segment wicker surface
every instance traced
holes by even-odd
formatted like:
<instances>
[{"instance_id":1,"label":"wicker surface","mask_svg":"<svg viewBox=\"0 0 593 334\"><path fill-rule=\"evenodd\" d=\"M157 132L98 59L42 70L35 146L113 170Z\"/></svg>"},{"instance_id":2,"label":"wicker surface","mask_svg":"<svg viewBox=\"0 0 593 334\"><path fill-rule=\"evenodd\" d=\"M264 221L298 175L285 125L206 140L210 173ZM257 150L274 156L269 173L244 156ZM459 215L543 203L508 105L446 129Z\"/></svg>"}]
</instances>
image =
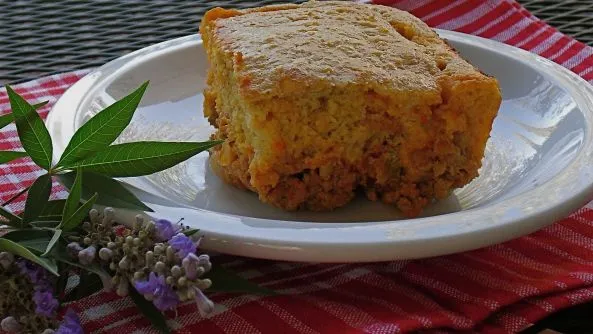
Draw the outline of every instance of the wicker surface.
<instances>
[{"instance_id":1,"label":"wicker surface","mask_svg":"<svg viewBox=\"0 0 593 334\"><path fill-rule=\"evenodd\" d=\"M0 20L3 28L0 37L0 85L25 81L49 74L84 68L94 67L127 53L155 43L196 32L201 17L210 7L219 6L243 8L288 1L248 1L236 0L218 1L178 0L174 1L156 0L151 1L135 0L128 1L116 0L93 1L56 0L52 1L36 0L26 1L0 0ZM593 0L519 0L533 13L568 34L573 36L593 46L593 12Z\"/></svg>"},{"instance_id":2,"label":"wicker surface","mask_svg":"<svg viewBox=\"0 0 593 334\"><path fill-rule=\"evenodd\" d=\"M0 0L0 22L2 26L0 37L0 85L31 80L46 75L72 70L98 66L129 52L163 41L197 32L200 19L209 8L219 6L242 8L258 6L288 1L250 1L236 0L218 1L178 0L174 1L160 0L151 1L137 0L124 1L120 0L91 1L57 0L52 1L36 0L26 1ZM304 2L298 0L289 2Z\"/></svg>"},{"instance_id":3,"label":"wicker surface","mask_svg":"<svg viewBox=\"0 0 593 334\"><path fill-rule=\"evenodd\" d=\"M0 20L3 29L0 38L0 85L25 81L50 74L84 68L94 67L127 53L155 43L196 32L201 17L210 7L219 6L243 8L288 1L243 1L239 0L213 1L120 0L88 1L60 0L49 1L37 0L0 0ZM559 30L593 46L593 0L519 0L527 9ZM537 324L526 332L535 333L547 328L569 333L593 332L593 323L590 319L593 311L593 304L586 304L560 312Z\"/></svg>"}]
</instances>

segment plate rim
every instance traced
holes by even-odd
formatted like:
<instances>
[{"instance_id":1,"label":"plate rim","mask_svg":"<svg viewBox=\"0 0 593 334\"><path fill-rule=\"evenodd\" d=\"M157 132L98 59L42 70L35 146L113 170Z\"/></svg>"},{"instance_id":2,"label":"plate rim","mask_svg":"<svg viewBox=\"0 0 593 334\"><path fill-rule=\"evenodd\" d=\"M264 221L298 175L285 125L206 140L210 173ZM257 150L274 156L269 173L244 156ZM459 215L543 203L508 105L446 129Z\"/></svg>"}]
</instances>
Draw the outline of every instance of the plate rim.
<instances>
[{"instance_id":1,"label":"plate rim","mask_svg":"<svg viewBox=\"0 0 593 334\"><path fill-rule=\"evenodd\" d=\"M509 56L532 67L548 69L539 73L560 86L574 99L586 120L587 126L582 146L572 162L550 180L538 187L484 208L477 208L431 217L376 222L336 223L297 222L277 220L271 220L290 225L296 223L309 224L313 230L318 225L336 224L346 229L377 228L390 232L398 230L390 225L419 224L444 217L451 219L483 212L497 212L491 208L501 209L495 224L470 226L454 233L440 233L430 236L409 236L403 239L391 237L373 240L337 240L333 238L322 240L307 238L296 239L277 236L273 238L256 234L238 235L238 232L204 230L206 236L204 246L213 250L238 255L281 260L326 262L364 262L416 258L448 254L492 245L533 232L551 224L586 204L593 192L593 166L593 157L589 152L593 152L592 116L593 110L593 86L579 76L558 64L530 52L492 40L453 31L435 29L441 37ZM184 47L191 47L202 43L199 34L192 34L156 44L133 52L111 61L89 73L68 89L58 100L48 115L46 123L53 139L59 138L62 147L54 148L54 158L58 157L65 146L63 129L65 125L59 116L67 109L76 114L83 97L89 95L96 82L109 80L102 72L119 65L131 66L140 57L149 55L153 58L161 52L172 52ZM587 171L589 178L585 180L571 180L579 189L555 203L542 206L528 212L507 212L516 208L504 206L517 197L523 197L549 184L570 168L574 168L577 162L585 159L590 163ZM229 218L229 214L198 209L190 209L196 212L202 211L209 219ZM408 248L407 255L402 256L394 251L403 247ZM426 241L439 246L432 250L426 249ZM229 246L229 238L243 246L239 247ZM486 235L497 235L487 240L479 240ZM249 220L270 220L261 218L243 217ZM122 210L124 215L128 216L133 213ZM352 251L364 253L353 256ZM130 184L123 178L123 183ZM447 244L454 241L454 245Z\"/></svg>"}]
</instances>

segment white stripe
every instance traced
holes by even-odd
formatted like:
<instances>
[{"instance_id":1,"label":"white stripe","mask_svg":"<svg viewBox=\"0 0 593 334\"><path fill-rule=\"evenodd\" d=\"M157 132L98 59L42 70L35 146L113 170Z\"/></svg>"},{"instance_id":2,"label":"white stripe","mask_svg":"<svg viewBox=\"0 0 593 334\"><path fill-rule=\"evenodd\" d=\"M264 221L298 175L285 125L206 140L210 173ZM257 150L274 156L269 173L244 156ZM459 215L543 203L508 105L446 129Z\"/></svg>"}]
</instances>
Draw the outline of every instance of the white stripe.
<instances>
[{"instance_id":1,"label":"white stripe","mask_svg":"<svg viewBox=\"0 0 593 334\"><path fill-rule=\"evenodd\" d=\"M481 298L474 295L471 295L445 283L434 278L408 272L404 272L402 275L406 278L414 283L419 284L425 287L430 287L440 291L443 293L463 302L472 304L470 303L478 302L491 310L496 310L501 306L498 302L493 300Z\"/></svg>"},{"instance_id":2,"label":"white stripe","mask_svg":"<svg viewBox=\"0 0 593 334\"><path fill-rule=\"evenodd\" d=\"M584 60L588 57L592 55L593 55L593 49L592 47L586 46L585 48L581 50L575 55L563 63L562 65L570 69L571 69L579 65Z\"/></svg>"},{"instance_id":3,"label":"white stripe","mask_svg":"<svg viewBox=\"0 0 593 334\"><path fill-rule=\"evenodd\" d=\"M422 305L430 310L438 312L444 315L452 321L456 327L467 327L472 325L472 321L469 319L461 316L441 307L440 305L417 290L401 284L397 284L390 280L371 272L372 273L360 279L364 281L364 282L377 288L404 295ZM419 315L409 315L421 321L431 321L428 319ZM404 310L401 311L407 314Z\"/></svg>"},{"instance_id":4,"label":"white stripe","mask_svg":"<svg viewBox=\"0 0 593 334\"><path fill-rule=\"evenodd\" d=\"M498 17L493 20L492 20L474 32L473 34L478 35L482 34L482 33L506 19L511 16L515 13L513 10L507 10L503 15Z\"/></svg>"},{"instance_id":5,"label":"white stripe","mask_svg":"<svg viewBox=\"0 0 593 334\"><path fill-rule=\"evenodd\" d=\"M429 19L439 15L447 11L460 5L460 3L455 1L453 1L448 5L441 8L435 11L434 11L422 18L423 21L425 21Z\"/></svg>"},{"instance_id":6,"label":"white stripe","mask_svg":"<svg viewBox=\"0 0 593 334\"><path fill-rule=\"evenodd\" d=\"M562 55L569 49L575 45L576 43L577 45L577 41L573 39L569 39L571 40L563 47L558 51L552 55L548 57L548 59L553 60L560 57Z\"/></svg>"},{"instance_id":7,"label":"white stripe","mask_svg":"<svg viewBox=\"0 0 593 334\"><path fill-rule=\"evenodd\" d=\"M537 37L542 33L546 31L546 30L550 28L547 26L542 26L544 27L540 27L538 30L531 34L529 36L518 43L515 45L518 47L520 47L528 43L536 37Z\"/></svg>"},{"instance_id":8,"label":"white stripe","mask_svg":"<svg viewBox=\"0 0 593 334\"><path fill-rule=\"evenodd\" d=\"M564 35L558 32L554 32L554 33L543 41L538 45L531 49L531 52L538 54L540 54L550 48L564 36Z\"/></svg>"},{"instance_id":9,"label":"white stripe","mask_svg":"<svg viewBox=\"0 0 593 334\"><path fill-rule=\"evenodd\" d=\"M441 24L439 24L439 28L442 28L450 30L455 30L461 27L479 20L493 9L491 7L488 3L482 3L481 5L473 9L469 12L460 16L452 18L449 20Z\"/></svg>"},{"instance_id":10,"label":"white stripe","mask_svg":"<svg viewBox=\"0 0 593 334\"><path fill-rule=\"evenodd\" d=\"M507 281L498 278L488 272L481 271L470 266L464 266L463 264L452 261L445 257L431 259L429 262L433 263L444 270L462 275L475 282L488 288L495 288L507 291L523 298L538 294L540 290L532 286L522 284L518 286L512 284Z\"/></svg>"}]
</instances>

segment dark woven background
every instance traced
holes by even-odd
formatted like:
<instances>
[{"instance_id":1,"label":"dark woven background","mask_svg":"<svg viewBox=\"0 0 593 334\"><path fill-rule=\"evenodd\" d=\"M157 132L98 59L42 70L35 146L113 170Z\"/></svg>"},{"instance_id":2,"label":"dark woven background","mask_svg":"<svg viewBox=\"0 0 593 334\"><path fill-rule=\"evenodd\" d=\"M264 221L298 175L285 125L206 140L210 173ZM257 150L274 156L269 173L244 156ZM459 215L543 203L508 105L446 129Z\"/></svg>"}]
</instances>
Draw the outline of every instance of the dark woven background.
<instances>
[{"instance_id":1,"label":"dark woven background","mask_svg":"<svg viewBox=\"0 0 593 334\"><path fill-rule=\"evenodd\" d=\"M210 8L217 6L244 8L288 1L243 1L239 0L219 1L181 0L170 1L166 0L115 0L91 1L57 0L52 1L36 0L0 0L0 85L26 81L47 75L77 69L96 67L122 55L152 44L197 32L200 17ZM519 0L527 9L559 30L593 46L593 0ZM542 321L527 331L534 334L548 327L566 333L593 333L593 303L576 307L558 313ZM304 2L298 0L289 2Z\"/></svg>"},{"instance_id":2,"label":"dark woven background","mask_svg":"<svg viewBox=\"0 0 593 334\"><path fill-rule=\"evenodd\" d=\"M112 0L96 1L56 0L52 1L38 0L0 0L0 84L22 82L46 75L70 70L94 67L127 53L155 43L196 32L201 16L211 7L219 6L243 8L283 2L274 0L252 1L231 0L225 1L169 0ZM593 46L593 0L519 0L533 13L568 34Z\"/></svg>"}]
</instances>

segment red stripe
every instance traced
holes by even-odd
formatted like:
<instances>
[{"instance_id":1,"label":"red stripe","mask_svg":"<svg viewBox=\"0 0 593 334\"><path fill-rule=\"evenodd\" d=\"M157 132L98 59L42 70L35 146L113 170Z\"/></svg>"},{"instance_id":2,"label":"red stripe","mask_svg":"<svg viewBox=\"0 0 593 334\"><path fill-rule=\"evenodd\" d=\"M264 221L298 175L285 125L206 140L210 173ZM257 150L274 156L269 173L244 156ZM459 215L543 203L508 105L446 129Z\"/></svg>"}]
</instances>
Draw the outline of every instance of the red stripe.
<instances>
[{"instance_id":1,"label":"red stripe","mask_svg":"<svg viewBox=\"0 0 593 334\"><path fill-rule=\"evenodd\" d=\"M287 311L300 321L307 324L311 328L316 331L323 333L348 333L352 331L352 328L325 310L309 302L305 301L297 296L280 296L278 297L273 297L273 301L278 305Z\"/></svg>"},{"instance_id":2,"label":"red stripe","mask_svg":"<svg viewBox=\"0 0 593 334\"><path fill-rule=\"evenodd\" d=\"M489 11L483 16L473 22L467 24L455 30L466 33L471 34L483 27L486 24L506 14L510 10L509 6L507 2L500 2L496 7Z\"/></svg>"},{"instance_id":3,"label":"red stripe","mask_svg":"<svg viewBox=\"0 0 593 334\"><path fill-rule=\"evenodd\" d=\"M260 331L265 332L266 328L272 328L279 333L299 333L293 328L275 314L257 302L250 302L233 308L232 311L247 321Z\"/></svg>"},{"instance_id":4,"label":"red stripe","mask_svg":"<svg viewBox=\"0 0 593 334\"><path fill-rule=\"evenodd\" d=\"M544 26L544 24L540 22L533 22L524 28L514 36L505 42L508 44L515 45L519 44L521 42L534 34Z\"/></svg>"},{"instance_id":5,"label":"red stripe","mask_svg":"<svg viewBox=\"0 0 593 334\"><path fill-rule=\"evenodd\" d=\"M527 50L531 50L542 43L543 43L556 32L552 29L548 27L544 30L536 35L535 37L531 39L527 42L520 46L522 48Z\"/></svg>"},{"instance_id":6,"label":"red stripe","mask_svg":"<svg viewBox=\"0 0 593 334\"><path fill-rule=\"evenodd\" d=\"M576 42L563 52L554 59L553 60L558 63L561 64L565 63L580 52L587 47L584 43Z\"/></svg>"},{"instance_id":7,"label":"red stripe","mask_svg":"<svg viewBox=\"0 0 593 334\"><path fill-rule=\"evenodd\" d=\"M507 30L515 24L519 22L524 19L522 16L514 12L513 14L494 25L483 32L479 35L485 38L491 38ZM507 43L510 44L515 44L513 43Z\"/></svg>"},{"instance_id":8,"label":"red stripe","mask_svg":"<svg viewBox=\"0 0 593 334\"><path fill-rule=\"evenodd\" d=\"M550 47L539 54L543 57L548 58L549 58L558 52L572 41L572 39L568 38L568 37L564 35Z\"/></svg>"},{"instance_id":9,"label":"red stripe","mask_svg":"<svg viewBox=\"0 0 593 334\"><path fill-rule=\"evenodd\" d=\"M445 23L453 20L453 18L457 18L470 12L480 6L480 1L459 1L459 4L441 13L426 20L425 23L431 26L438 27Z\"/></svg>"},{"instance_id":10,"label":"red stripe","mask_svg":"<svg viewBox=\"0 0 593 334\"><path fill-rule=\"evenodd\" d=\"M225 334L223 330L210 320L205 319L198 322L192 323L185 326L181 329L174 332L177 334L203 333L206 334Z\"/></svg>"},{"instance_id":11,"label":"red stripe","mask_svg":"<svg viewBox=\"0 0 593 334\"><path fill-rule=\"evenodd\" d=\"M427 16L440 9L445 5L451 3L447 1L438 2L440 1L433 1L431 2L426 4L411 11L412 14L417 17L423 20L425 16Z\"/></svg>"}]
</instances>

